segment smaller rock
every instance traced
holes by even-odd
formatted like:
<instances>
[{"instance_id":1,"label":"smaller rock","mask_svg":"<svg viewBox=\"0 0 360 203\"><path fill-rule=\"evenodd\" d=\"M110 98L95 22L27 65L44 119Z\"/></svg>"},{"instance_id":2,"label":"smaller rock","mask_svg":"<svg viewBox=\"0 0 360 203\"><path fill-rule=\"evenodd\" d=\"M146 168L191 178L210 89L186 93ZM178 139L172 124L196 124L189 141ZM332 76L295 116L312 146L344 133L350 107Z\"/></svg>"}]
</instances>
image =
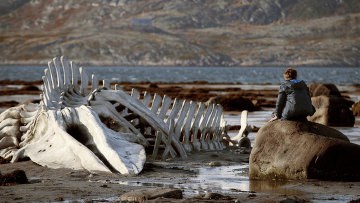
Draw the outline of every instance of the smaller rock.
<instances>
[{"instance_id":1,"label":"smaller rock","mask_svg":"<svg viewBox=\"0 0 360 203\"><path fill-rule=\"evenodd\" d=\"M330 96L326 96L322 95L320 96L312 97L312 105L316 108L316 112L310 117L308 117L309 121L318 123L329 126L334 126L353 127L355 120L353 113L350 108L353 102L346 99L342 97Z\"/></svg>"},{"instance_id":2,"label":"smaller rock","mask_svg":"<svg viewBox=\"0 0 360 203\"><path fill-rule=\"evenodd\" d=\"M64 198L62 197L57 197L56 196L55 201L64 201Z\"/></svg>"},{"instance_id":3,"label":"smaller rock","mask_svg":"<svg viewBox=\"0 0 360 203\"><path fill-rule=\"evenodd\" d=\"M353 200L352 200L348 203L359 203L360 201L360 197L359 199Z\"/></svg>"},{"instance_id":4,"label":"smaller rock","mask_svg":"<svg viewBox=\"0 0 360 203\"><path fill-rule=\"evenodd\" d=\"M196 199L201 199L205 201L206 200L232 200L232 202L237 201L232 198L233 197L228 196L224 196L224 195L217 193L209 192L204 194L200 194L197 196L192 197Z\"/></svg>"},{"instance_id":5,"label":"smaller rock","mask_svg":"<svg viewBox=\"0 0 360 203\"><path fill-rule=\"evenodd\" d=\"M250 149L251 147L251 142L249 138L247 137L242 137L239 142L238 146L241 148L243 148Z\"/></svg>"},{"instance_id":6,"label":"smaller rock","mask_svg":"<svg viewBox=\"0 0 360 203\"><path fill-rule=\"evenodd\" d=\"M0 164L10 163L11 159L5 159L2 157L0 157ZM1 175L1 174L0 173L0 175Z\"/></svg>"},{"instance_id":7,"label":"smaller rock","mask_svg":"<svg viewBox=\"0 0 360 203\"><path fill-rule=\"evenodd\" d=\"M219 198L223 197L223 195L216 193L206 193L203 198L208 199L219 199Z\"/></svg>"},{"instance_id":8,"label":"smaller rock","mask_svg":"<svg viewBox=\"0 0 360 203\"><path fill-rule=\"evenodd\" d=\"M223 107L224 111L241 111L245 110L252 111L258 110L257 109L252 102L252 101L239 95L235 94L231 94L229 95L223 95L214 97L209 99L208 102L209 103L214 103L219 104Z\"/></svg>"},{"instance_id":9,"label":"smaller rock","mask_svg":"<svg viewBox=\"0 0 360 203\"><path fill-rule=\"evenodd\" d=\"M280 203L302 203L309 202L303 199L300 199L296 197L292 198L286 198L285 200L281 200Z\"/></svg>"},{"instance_id":10,"label":"smaller rock","mask_svg":"<svg viewBox=\"0 0 360 203\"><path fill-rule=\"evenodd\" d=\"M40 90L37 86L31 85L27 86L25 86L21 88L21 90L26 91L40 91Z\"/></svg>"},{"instance_id":11,"label":"smaller rock","mask_svg":"<svg viewBox=\"0 0 360 203\"><path fill-rule=\"evenodd\" d=\"M331 84L313 83L315 84L310 84L309 88L311 96L312 97L314 97L324 95L329 97L330 96L342 97L341 96L341 94L336 85L329 83Z\"/></svg>"},{"instance_id":12,"label":"smaller rock","mask_svg":"<svg viewBox=\"0 0 360 203\"><path fill-rule=\"evenodd\" d=\"M7 174L1 175L1 172L0 175L0 186L4 186L20 184L24 184L29 183L25 173L25 171L21 170L16 170L12 172Z\"/></svg>"},{"instance_id":13,"label":"smaller rock","mask_svg":"<svg viewBox=\"0 0 360 203\"><path fill-rule=\"evenodd\" d=\"M165 198L182 199L183 195L182 196L182 191L179 189L175 189L157 188L147 188L143 189L135 190L125 193L119 197L121 201L136 202L143 202L147 200L150 200L158 198Z\"/></svg>"},{"instance_id":14,"label":"smaller rock","mask_svg":"<svg viewBox=\"0 0 360 203\"><path fill-rule=\"evenodd\" d=\"M249 147L251 148L244 147L240 147L238 151L240 154L250 154L251 153L251 149L253 148Z\"/></svg>"},{"instance_id":15,"label":"smaller rock","mask_svg":"<svg viewBox=\"0 0 360 203\"><path fill-rule=\"evenodd\" d=\"M220 166L221 166L221 162L215 161L213 161L209 163L209 166L213 167Z\"/></svg>"}]
</instances>

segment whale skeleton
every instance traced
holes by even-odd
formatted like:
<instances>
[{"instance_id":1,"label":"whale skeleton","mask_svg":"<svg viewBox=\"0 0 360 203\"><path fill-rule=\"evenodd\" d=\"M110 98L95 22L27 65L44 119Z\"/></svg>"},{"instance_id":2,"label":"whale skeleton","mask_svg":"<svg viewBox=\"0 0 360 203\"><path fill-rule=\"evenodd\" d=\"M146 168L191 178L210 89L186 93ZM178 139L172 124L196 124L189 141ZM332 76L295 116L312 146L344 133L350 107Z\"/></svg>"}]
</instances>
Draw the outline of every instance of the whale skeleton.
<instances>
[{"instance_id":1,"label":"whale skeleton","mask_svg":"<svg viewBox=\"0 0 360 203\"><path fill-rule=\"evenodd\" d=\"M165 159L179 157L185 159L191 152L211 150L223 150L227 148L228 144L224 138L227 134L221 105L215 104L209 104L179 99L172 99L165 95L142 93L135 89L128 93L121 89L121 86L117 85L112 89L109 82L104 80L100 81L95 75L89 76L82 67L78 68L74 63L62 57L51 60L44 72L41 99L39 104L30 103L13 107L0 114L0 157L16 162L27 157L40 165L52 168L61 168L84 169L91 171L104 171L125 174L136 174L140 173L146 160L146 153L152 159Z\"/></svg>"}]
</instances>

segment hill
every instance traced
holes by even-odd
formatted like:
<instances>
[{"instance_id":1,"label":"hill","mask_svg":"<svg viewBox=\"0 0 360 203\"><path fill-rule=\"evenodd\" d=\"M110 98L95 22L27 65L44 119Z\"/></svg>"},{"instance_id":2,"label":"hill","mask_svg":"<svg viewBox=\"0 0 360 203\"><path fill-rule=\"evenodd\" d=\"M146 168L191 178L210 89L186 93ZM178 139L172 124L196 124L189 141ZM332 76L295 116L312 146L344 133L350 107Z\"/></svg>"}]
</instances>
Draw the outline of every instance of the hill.
<instances>
[{"instance_id":1,"label":"hill","mask_svg":"<svg viewBox=\"0 0 360 203\"><path fill-rule=\"evenodd\" d=\"M360 50L360 1L356 0L219 0L176 0L172 1L150 0L7 0L0 2L0 63L5 64L13 63L40 64L55 56L64 55L73 60L88 64L111 65L149 65L172 66L280 66L285 65L318 66L359 66Z\"/></svg>"}]
</instances>

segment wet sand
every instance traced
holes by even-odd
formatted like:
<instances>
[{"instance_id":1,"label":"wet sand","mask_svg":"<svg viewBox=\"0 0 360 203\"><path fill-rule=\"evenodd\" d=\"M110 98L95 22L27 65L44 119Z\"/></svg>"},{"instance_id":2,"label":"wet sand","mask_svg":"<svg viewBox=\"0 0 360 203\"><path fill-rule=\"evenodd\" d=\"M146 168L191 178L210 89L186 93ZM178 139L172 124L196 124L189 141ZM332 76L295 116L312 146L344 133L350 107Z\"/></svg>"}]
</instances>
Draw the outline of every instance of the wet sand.
<instances>
[{"instance_id":1,"label":"wet sand","mask_svg":"<svg viewBox=\"0 0 360 203\"><path fill-rule=\"evenodd\" d=\"M360 201L360 182L336 182L312 180L304 181L264 181L248 180L248 154L239 154L235 149L218 152L204 152L192 154L185 160L177 159L164 161L158 160L147 160L144 170L138 176L126 176L118 174L98 173L90 173L86 171L76 171L68 169L51 169L40 166L30 161L25 161L16 163L0 164L1 175L20 168L25 171L30 183L26 184L7 186L0 186L0 202L118 202L120 196L126 192L144 188L178 188L182 190L184 198L180 200L176 199L157 199L156 202L263 202L278 202L289 199L301 202L349 202L353 200ZM145 84L120 84L124 90L130 90L133 86L142 91L154 92L199 101L207 101L210 97L236 95L250 99L258 109L249 113L249 123L259 128L266 121L270 111L274 106L278 86L274 85L268 86L256 85L252 86L236 84L208 84L204 83L186 84ZM38 101L41 83L20 83L2 82L0 86L0 112L12 106L25 102ZM233 128L229 135L236 135L239 126L240 110L225 111L225 118ZM360 87L356 86L339 88L343 95L352 98L360 98ZM344 130L353 132L352 136L355 142L359 141L359 118L354 128ZM218 193L224 195L219 200L209 199L201 197L207 193ZM250 138L253 142L256 132L250 133Z\"/></svg>"}]
</instances>

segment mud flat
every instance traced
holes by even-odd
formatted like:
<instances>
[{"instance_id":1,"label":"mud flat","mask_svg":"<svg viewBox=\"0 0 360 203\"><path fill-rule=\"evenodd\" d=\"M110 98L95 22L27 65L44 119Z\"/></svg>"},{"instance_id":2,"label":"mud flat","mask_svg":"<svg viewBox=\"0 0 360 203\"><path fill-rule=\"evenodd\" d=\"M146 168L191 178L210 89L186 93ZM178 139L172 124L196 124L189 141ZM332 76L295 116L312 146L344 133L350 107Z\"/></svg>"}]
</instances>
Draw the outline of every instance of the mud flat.
<instances>
[{"instance_id":1,"label":"mud flat","mask_svg":"<svg viewBox=\"0 0 360 203\"><path fill-rule=\"evenodd\" d=\"M208 152L196 154L186 160L148 161L143 172L136 176L125 176L116 174L98 173L90 173L86 171L77 171L66 169L51 169L39 166L30 161L21 162L10 164L1 164L1 173L6 173L18 169L25 170L30 183L10 186L0 186L0 192L1 202L92 202L119 202L121 195L127 192L147 188L177 188L183 190L183 202L211 202L215 200L202 198L207 194L211 193L223 195L215 201L224 202L233 202L237 200L241 202L277 202L288 199L296 200L302 202L348 202L360 199L360 183L352 182L327 182L314 180L304 181L250 181L247 176L248 169L247 156L238 154L232 151ZM179 199L159 199L155 201L170 202L179 202Z\"/></svg>"},{"instance_id":2,"label":"mud flat","mask_svg":"<svg viewBox=\"0 0 360 203\"><path fill-rule=\"evenodd\" d=\"M138 176L125 176L117 174L97 173L90 173L86 171L76 171L68 169L51 169L39 166L30 161L0 164L0 173L4 174L19 169L24 170L29 180L29 184L5 186L0 186L0 202L120 202L120 196L127 192L147 188L177 188L182 190L184 199L166 199L160 198L153 201L160 202L265 202L279 202L283 200L293 200L299 202L360 202L360 182L336 182L312 180L304 181L268 181L248 180L248 154L241 154L235 149L219 152L203 152L190 155L186 160L176 159L163 161L159 160L147 160L144 170ZM249 113L249 124L260 127L268 120L275 101L278 85L254 85L216 84L199 83L187 84L145 84L121 84L124 90L129 90L133 87L141 90L166 94L170 96L176 96L199 101L206 101L212 97L218 96L239 95L248 98L256 104L257 110ZM0 112L12 106L25 102L38 101L40 92L40 82L38 83L18 83L14 85L10 83L0 83ZM229 135L236 135L240 121L240 111L228 111L224 113L228 124L233 127ZM360 144L360 121L358 117L354 128L341 128L340 130L350 137L352 142ZM356 86L339 87L342 94L354 99L360 99L360 87ZM252 132L249 136L253 143L256 132ZM205 194L221 194L210 196Z\"/></svg>"}]
</instances>

